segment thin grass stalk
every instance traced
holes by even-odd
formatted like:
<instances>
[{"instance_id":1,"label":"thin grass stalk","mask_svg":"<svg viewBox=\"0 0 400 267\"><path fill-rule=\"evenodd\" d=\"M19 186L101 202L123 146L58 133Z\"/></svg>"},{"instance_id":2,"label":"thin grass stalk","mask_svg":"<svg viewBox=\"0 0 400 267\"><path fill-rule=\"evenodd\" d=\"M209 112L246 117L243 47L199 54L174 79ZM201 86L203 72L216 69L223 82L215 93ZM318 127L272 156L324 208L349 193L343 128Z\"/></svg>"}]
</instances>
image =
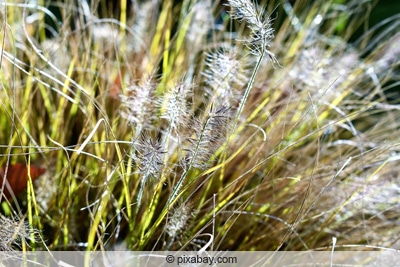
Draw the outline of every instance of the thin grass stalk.
<instances>
[{"instance_id":1,"label":"thin grass stalk","mask_svg":"<svg viewBox=\"0 0 400 267\"><path fill-rule=\"evenodd\" d=\"M190 161L188 165L185 169L183 173L171 193L166 206L170 206L170 205L177 195L181 187L185 181L187 175L196 161L201 145L202 140L203 142L205 131L208 125L212 118L211 116L208 116L205 123L203 125L200 136L199 137L194 150L194 153L191 157Z\"/></svg>"},{"instance_id":2,"label":"thin grass stalk","mask_svg":"<svg viewBox=\"0 0 400 267\"><path fill-rule=\"evenodd\" d=\"M260 68L262 62L264 58L266 51L266 47L262 46L261 54L258 59L255 67L250 78L244 94L242 98L236 115L234 119L231 136L235 130L239 121L240 117L242 113L252 88L257 74ZM228 144L229 142L230 136L229 138L228 136Z\"/></svg>"},{"instance_id":3,"label":"thin grass stalk","mask_svg":"<svg viewBox=\"0 0 400 267\"><path fill-rule=\"evenodd\" d=\"M236 129L245 106L251 91L262 62L266 54L268 54L273 62L276 62L274 54L267 50L269 43L273 37L273 30L271 27L269 18L263 19L263 14L259 14L256 9L253 2L246 0L228 0L230 6L234 9L231 13L231 17L238 20L240 22L245 21L252 34L251 39L247 41L247 46L252 54L255 54L258 58L250 78L243 96L240 102L237 113L234 119L232 130L228 137L227 143L229 143L231 137ZM263 12L266 9L262 9Z\"/></svg>"}]
</instances>

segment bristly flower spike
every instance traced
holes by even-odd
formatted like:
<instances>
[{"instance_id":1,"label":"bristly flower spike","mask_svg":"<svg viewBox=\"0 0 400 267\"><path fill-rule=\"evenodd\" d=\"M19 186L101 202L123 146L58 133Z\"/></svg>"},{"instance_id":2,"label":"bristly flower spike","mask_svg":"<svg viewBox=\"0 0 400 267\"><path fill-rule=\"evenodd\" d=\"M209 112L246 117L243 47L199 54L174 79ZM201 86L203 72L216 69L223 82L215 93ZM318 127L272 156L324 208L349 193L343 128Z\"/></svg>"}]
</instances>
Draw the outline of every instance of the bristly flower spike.
<instances>
[{"instance_id":1,"label":"bristly flower spike","mask_svg":"<svg viewBox=\"0 0 400 267\"><path fill-rule=\"evenodd\" d=\"M245 21L252 34L251 38L247 44L251 53L257 56L257 62L239 106L234 122L232 130L235 130L253 85L257 73L266 54L273 62L277 62L277 61L273 53L268 50L271 42L274 36L274 31L272 27L270 18L263 15L265 8L261 9L261 12L257 12L255 5L249 0L227 0L232 9L231 14L232 18L237 19L241 22Z\"/></svg>"},{"instance_id":2,"label":"bristly flower spike","mask_svg":"<svg viewBox=\"0 0 400 267\"><path fill-rule=\"evenodd\" d=\"M140 178L141 178L139 191L137 197L137 207L136 212L138 212L141 205L141 201L143 196L145 186L149 178L159 178L163 164L163 155L167 152L163 150L162 145L157 140L155 141L150 138L143 135L142 140L137 143L137 147L136 151L137 155L132 155L135 160L138 164L138 168L140 172Z\"/></svg>"},{"instance_id":3,"label":"bristly flower spike","mask_svg":"<svg viewBox=\"0 0 400 267\"><path fill-rule=\"evenodd\" d=\"M252 53L258 56L263 56L264 53L269 55L272 61L276 62L275 55L266 48L270 48L270 44L274 36L274 29L272 28L271 19L267 16L266 18L264 15L265 8L261 9L259 13L255 6L251 1L247 0L228 0L229 4L233 9L231 13L231 17L238 20L240 22L246 22L248 27L252 31L251 38L247 44L249 48Z\"/></svg>"}]
</instances>

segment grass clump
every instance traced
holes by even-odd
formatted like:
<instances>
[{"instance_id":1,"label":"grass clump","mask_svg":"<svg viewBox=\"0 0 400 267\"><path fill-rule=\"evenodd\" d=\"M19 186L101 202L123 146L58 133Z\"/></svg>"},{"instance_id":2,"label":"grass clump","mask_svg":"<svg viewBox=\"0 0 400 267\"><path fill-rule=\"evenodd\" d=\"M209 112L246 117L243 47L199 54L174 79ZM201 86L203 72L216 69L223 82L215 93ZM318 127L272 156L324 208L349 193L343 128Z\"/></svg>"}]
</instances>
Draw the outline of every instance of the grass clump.
<instances>
[{"instance_id":1,"label":"grass clump","mask_svg":"<svg viewBox=\"0 0 400 267\"><path fill-rule=\"evenodd\" d=\"M33 5L22 2L4 2L1 7L2 34L0 131L1 161L34 163L46 167L47 173L15 201L3 201L2 208L3 215L26 214L31 228L38 229L42 241L34 240L21 249L45 250L111 250L120 245L129 250L272 250L295 250L326 249L334 236L339 240L335 248L376 246L398 248L399 188L399 119L399 51L395 44L399 39L397 14L369 30L366 21L374 1L339 4L334 1L297 1L293 5L288 1L225 1L134 1L129 5L122 4L113 12L114 18L103 17L100 8L104 3L100 0L87 3L49 2ZM364 34L355 41L354 30L364 28Z\"/></svg>"}]
</instances>

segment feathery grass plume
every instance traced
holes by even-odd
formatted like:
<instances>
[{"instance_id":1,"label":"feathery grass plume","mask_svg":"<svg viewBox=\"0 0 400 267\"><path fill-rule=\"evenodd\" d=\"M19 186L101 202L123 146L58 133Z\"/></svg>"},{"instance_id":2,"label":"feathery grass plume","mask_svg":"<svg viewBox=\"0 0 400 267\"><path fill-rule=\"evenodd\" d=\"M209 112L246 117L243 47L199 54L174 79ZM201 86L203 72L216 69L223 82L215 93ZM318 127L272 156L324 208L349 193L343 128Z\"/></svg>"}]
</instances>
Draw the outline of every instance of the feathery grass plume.
<instances>
[{"instance_id":1,"label":"feathery grass plume","mask_svg":"<svg viewBox=\"0 0 400 267\"><path fill-rule=\"evenodd\" d=\"M168 123L167 130L163 134L163 138L162 142L165 150L169 153L165 153L164 162L165 165L168 165L167 161L171 153L174 153L175 150L181 146L181 139L182 131L185 129L189 122L192 112L189 107L190 103L190 98L193 97L193 84L186 82L182 79L177 85L170 88L159 102L161 102L158 104L166 106L160 108L162 111L161 118L165 119ZM176 140L174 144L169 141Z\"/></svg>"},{"instance_id":2,"label":"feathery grass plume","mask_svg":"<svg viewBox=\"0 0 400 267\"><path fill-rule=\"evenodd\" d=\"M191 215L189 207L185 205L180 205L182 206L177 207L171 211L170 210L170 215L167 220L167 222L165 226L165 230L168 235L170 238L170 240L166 247L167 247L168 251L176 239L179 239L179 235L184 232L184 228Z\"/></svg>"},{"instance_id":3,"label":"feathery grass plume","mask_svg":"<svg viewBox=\"0 0 400 267\"><path fill-rule=\"evenodd\" d=\"M140 187L137 196L137 211L139 210L146 185L151 178L155 179L159 178L163 165L163 158L166 151L163 150L163 146L158 140L154 140L150 137L146 135L142 135L142 138L134 144L135 148L134 153L132 156L139 171L140 183Z\"/></svg>"},{"instance_id":4,"label":"feathery grass plume","mask_svg":"<svg viewBox=\"0 0 400 267\"><path fill-rule=\"evenodd\" d=\"M211 97L210 102L215 104L217 106L224 105L231 106L235 106L239 98L238 94L233 89L237 87L242 87L248 79L244 70L242 62L236 58L237 54L237 48L231 47L233 48L220 50L216 52L208 54L206 61L207 69L203 72L207 85L211 87L208 93Z\"/></svg>"},{"instance_id":5,"label":"feathery grass plume","mask_svg":"<svg viewBox=\"0 0 400 267\"><path fill-rule=\"evenodd\" d=\"M248 98L251 90L255 81L255 79L265 55L268 55L273 62L277 62L274 54L269 51L270 44L274 36L274 30L272 27L270 18L265 13L265 7L258 12L254 4L248 0L228 0L229 5L235 10L230 12L232 19L239 19L239 22L245 21L248 27L251 31L251 38L247 41L247 45L251 53L256 56L256 63L242 98L239 105L232 130L235 130Z\"/></svg>"},{"instance_id":6,"label":"feathery grass plume","mask_svg":"<svg viewBox=\"0 0 400 267\"><path fill-rule=\"evenodd\" d=\"M230 108L227 106L222 106L218 107L211 107L210 111L203 123L197 118L193 119L193 127L195 138L187 138L191 146L185 149L188 151L183 165L186 169L195 168L204 170L206 168L211 164L210 160L212 156L223 143L227 136L227 131L229 130L231 118L230 114Z\"/></svg>"},{"instance_id":7,"label":"feathery grass plume","mask_svg":"<svg viewBox=\"0 0 400 267\"><path fill-rule=\"evenodd\" d=\"M193 13L191 21L189 27L187 31L186 38L188 42L188 46L192 49L202 42L204 37L212 27L213 23L212 10L211 4L209 0L200 0L195 3L190 11ZM195 53L191 55L195 56Z\"/></svg>"},{"instance_id":8,"label":"feathery grass plume","mask_svg":"<svg viewBox=\"0 0 400 267\"><path fill-rule=\"evenodd\" d=\"M154 104L154 94L155 86L152 81L151 77L150 77L143 81L142 81L137 85L132 85L127 88L127 94L121 94L120 97L123 104L121 116L131 122L135 127L135 137L139 136L143 129L148 129L152 124L154 117L155 119Z\"/></svg>"},{"instance_id":9,"label":"feathery grass plume","mask_svg":"<svg viewBox=\"0 0 400 267\"><path fill-rule=\"evenodd\" d=\"M265 14L265 7L258 11L255 5L249 0L228 0L229 5L234 9L231 13L232 18L236 19L240 22L244 21L247 25L251 32L251 38L247 40L247 45L252 53L257 56L263 56L265 53L269 55L272 60L275 61L275 57L273 53L268 50L274 36L274 30L272 26L270 17Z\"/></svg>"},{"instance_id":10,"label":"feathery grass plume","mask_svg":"<svg viewBox=\"0 0 400 267\"><path fill-rule=\"evenodd\" d=\"M171 134L172 129L177 130L181 126L187 125L190 114L191 113L188 106L188 101L192 94L193 85L186 83L184 81L177 83L177 85L170 88L165 95L161 101L165 103L160 103L160 105L165 104L165 109L162 113L161 118L168 120L170 131L169 129L168 134Z\"/></svg>"},{"instance_id":11,"label":"feathery grass plume","mask_svg":"<svg viewBox=\"0 0 400 267\"><path fill-rule=\"evenodd\" d=\"M180 163L184 169L184 171L178 181L170 195L168 203L169 204L173 201L178 194L180 189L184 183L190 170L194 168L203 170L211 164L211 158L218 148L223 144L226 139L231 120L230 112L230 108L226 106L220 107L211 107L210 111L203 122L197 118L192 119L192 127L195 137L186 139L189 143L185 149L188 153L182 159Z\"/></svg>"},{"instance_id":12,"label":"feathery grass plume","mask_svg":"<svg viewBox=\"0 0 400 267\"><path fill-rule=\"evenodd\" d=\"M29 227L28 223L24 221L17 218L12 219L4 216L0 214L0 251L11 252L11 253L18 250L22 249L22 246L28 245L27 242L30 241L36 242L36 236L38 232Z\"/></svg>"},{"instance_id":13,"label":"feathery grass plume","mask_svg":"<svg viewBox=\"0 0 400 267\"><path fill-rule=\"evenodd\" d=\"M309 48L305 48L299 52L298 58L290 70L288 80L291 79L296 88L307 88L310 92L312 97L318 99L322 98L327 101L331 101L332 97L338 97L340 93L335 90L338 86L347 79L350 74L359 64L358 55L353 51L337 52L328 51L324 49L314 46ZM327 88L327 84L330 86Z\"/></svg>"}]
</instances>

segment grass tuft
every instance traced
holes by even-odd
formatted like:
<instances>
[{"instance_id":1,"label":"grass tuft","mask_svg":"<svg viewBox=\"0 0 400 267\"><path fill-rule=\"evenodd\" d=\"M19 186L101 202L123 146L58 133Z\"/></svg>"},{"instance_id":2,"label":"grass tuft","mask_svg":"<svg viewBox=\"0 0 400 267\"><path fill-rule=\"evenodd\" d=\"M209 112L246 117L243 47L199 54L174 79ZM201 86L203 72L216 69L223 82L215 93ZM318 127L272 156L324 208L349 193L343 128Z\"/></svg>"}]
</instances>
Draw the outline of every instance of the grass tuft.
<instances>
[{"instance_id":1,"label":"grass tuft","mask_svg":"<svg viewBox=\"0 0 400 267\"><path fill-rule=\"evenodd\" d=\"M123 1L113 9L105 9L108 1L98 0L93 4L44 1L34 5L21 1L0 3L1 38L0 105L0 167L19 163L46 168L46 173L34 181L27 178L27 190L1 203L0 249L5 251L30 250L189 250L327 250L335 239L335 250L356 249L363 250L374 247L399 249L399 135L400 131L398 21L399 14L384 19L374 27L368 24L369 15L378 6L376 1L306 1L261 1L240 0L216 1Z\"/></svg>"}]
</instances>

